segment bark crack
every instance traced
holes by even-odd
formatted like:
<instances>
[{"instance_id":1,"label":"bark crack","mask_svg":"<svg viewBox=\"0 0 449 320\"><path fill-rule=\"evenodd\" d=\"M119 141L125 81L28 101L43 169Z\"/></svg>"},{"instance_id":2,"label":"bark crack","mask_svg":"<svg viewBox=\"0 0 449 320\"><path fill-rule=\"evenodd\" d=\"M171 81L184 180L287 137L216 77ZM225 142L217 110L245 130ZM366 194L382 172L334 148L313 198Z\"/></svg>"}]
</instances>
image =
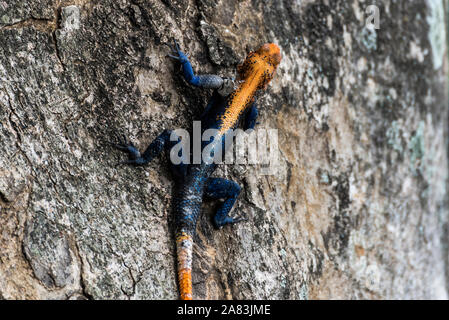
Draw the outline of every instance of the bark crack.
<instances>
[{"instance_id":1,"label":"bark crack","mask_svg":"<svg viewBox=\"0 0 449 320\"><path fill-rule=\"evenodd\" d=\"M63 69L64 73L66 70L65 65L63 62L62 55L59 48L57 39L56 32L59 27L58 23L59 19L59 9L58 7L55 17L55 27L52 32L51 35L55 48L55 53L58 60Z\"/></svg>"},{"instance_id":2,"label":"bark crack","mask_svg":"<svg viewBox=\"0 0 449 320\"><path fill-rule=\"evenodd\" d=\"M29 26L31 26L38 30L48 33L49 32L53 32L56 28L56 23L55 19L51 19L37 18L31 17L26 19L15 22L8 24L3 25L5 26L0 27L0 30L19 29Z\"/></svg>"},{"instance_id":3,"label":"bark crack","mask_svg":"<svg viewBox=\"0 0 449 320\"><path fill-rule=\"evenodd\" d=\"M87 282L85 278L84 273L85 264L81 256L80 251L79 245L75 239L73 241L76 250L74 250L76 255L79 262L80 272L80 286L82 295L86 297L87 299L91 300L95 300L93 296L88 292L87 287Z\"/></svg>"}]
</instances>

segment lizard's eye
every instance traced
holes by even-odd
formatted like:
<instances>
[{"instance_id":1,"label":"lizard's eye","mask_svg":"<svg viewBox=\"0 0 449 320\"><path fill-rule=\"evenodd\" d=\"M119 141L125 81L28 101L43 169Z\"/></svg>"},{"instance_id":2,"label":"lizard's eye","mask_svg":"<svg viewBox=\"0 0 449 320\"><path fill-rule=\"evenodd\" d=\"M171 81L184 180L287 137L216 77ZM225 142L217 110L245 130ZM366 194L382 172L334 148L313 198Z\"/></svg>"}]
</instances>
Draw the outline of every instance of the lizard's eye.
<instances>
[{"instance_id":1,"label":"lizard's eye","mask_svg":"<svg viewBox=\"0 0 449 320\"><path fill-rule=\"evenodd\" d=\"M273 61L273 62L276 66L280 64L281 60L282 59L281 54L280 52L277 52L275 53L271 56Z\"/></svg>"},{"instance_id":2,"label":"lizard's eye","mask_svg":"<svg viewBox=\"0 0 449 320\"><path fill-rule=\"evenodd\" d=\"M256 61L255 62L255 57L254 53L250 53L243 63L237 67L238 79L245 79L248 75L253 69L253 66Z\"/></svg>"}]
</instances>

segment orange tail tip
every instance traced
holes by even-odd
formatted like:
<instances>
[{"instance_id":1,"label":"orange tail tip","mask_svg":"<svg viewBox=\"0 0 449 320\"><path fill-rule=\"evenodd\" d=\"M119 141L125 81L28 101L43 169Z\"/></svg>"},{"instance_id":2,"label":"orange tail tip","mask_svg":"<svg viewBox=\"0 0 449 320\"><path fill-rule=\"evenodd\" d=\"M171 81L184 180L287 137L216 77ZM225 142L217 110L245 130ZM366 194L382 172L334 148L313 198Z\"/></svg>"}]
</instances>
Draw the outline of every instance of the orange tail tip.
<instances>
[{"instance_id":1,"label":"orange tail tip","mask_svg":"<svg viewBox=\"0 0 449 320\"><path fill-rule=\"evenodd\" d=\"M180 292L180 296L181 300L192 300L192 289L191 270L189 269L181 269L183 270L178 270L178 277Z\"/></svg>"},{"instance_id":2,"label":"orange tail tip","mask_svg":"<svg viewBox=\"0 0 449 320\"><path fill-rule=\"evenodd\" d=\"M180 298L183 300L192 300L193 295L192 294L192 248L193 244L192 237L184 233L182 233L176 237L177 250L178 268L178 278L180 294Z\"/></svg>"}]
</instances>

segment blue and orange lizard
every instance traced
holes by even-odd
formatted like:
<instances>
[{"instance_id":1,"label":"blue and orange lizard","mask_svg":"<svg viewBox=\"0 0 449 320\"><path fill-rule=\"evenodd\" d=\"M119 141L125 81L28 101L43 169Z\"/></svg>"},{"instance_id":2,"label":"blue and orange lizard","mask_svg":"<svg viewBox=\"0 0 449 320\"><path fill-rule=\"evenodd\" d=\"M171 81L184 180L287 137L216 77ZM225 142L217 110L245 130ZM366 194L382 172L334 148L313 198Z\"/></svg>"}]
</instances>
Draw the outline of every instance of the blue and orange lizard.
<instances>
[{"instance_id":1,"label":"blue and orange lizard","mask_svg":"<svg viewBox=\"0 0 449 320\"><path fill-rule=\"evenodd\" d=\"M195 75L187 56L181 51L175 40L174 46L169 46L173 52L167 56L176 60L182 65L183 75L186 81L190 84L198 87L215 89L213 96L200 119L202 131L209 129L216 129L218 133L209 141L201 143L201 150L214 140L224 149L226 133L236 128L242 117L244 130L251 129L255 126L258 113L255 98L257 91L265 89L273 77L281 59L280 47L272 43L263 45L256 51L249 53L243 64L237 66L238 80L236 87L232 80L215 75ZM204 196L214 199L225 199L214 216L214 226L218 228L245 220L241 218L233 218L228 215L234 204L241 190L240 186L233 181L220 178L210 177L218 165L202 159L199 164L192 164L189 160L176 165L170 163L174 175L177 181L173 200L175 217L178 279L181 300L192 300L192 249L194 236L202 202ZM129 159L123 164L140 165L145 165L164 150L169 150L181 140L172 137L173 130L164 130L147 148L142 155L135 146L124 138L114 147L129 154Z\"/></svg>"}]
</instances>

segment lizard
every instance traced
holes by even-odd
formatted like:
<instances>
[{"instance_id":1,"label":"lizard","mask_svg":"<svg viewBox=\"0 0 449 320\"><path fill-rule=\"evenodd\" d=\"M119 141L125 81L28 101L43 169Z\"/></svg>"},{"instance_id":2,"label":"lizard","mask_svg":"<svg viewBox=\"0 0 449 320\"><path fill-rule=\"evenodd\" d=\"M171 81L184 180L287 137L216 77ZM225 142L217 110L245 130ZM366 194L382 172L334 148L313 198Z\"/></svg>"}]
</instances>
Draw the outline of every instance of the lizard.
<instances>
[{"instance_id":1,"label":"lizard","mask_svg":"<svg viewBox=\"0 0 449 320\"><path fill-rule=\"evenodd\" d=\"M178 44L174 39L174 45L169 45L171 52L167 56L178 62L182 67L182 73L185 80L191 85L202 88L214 89L214 92L200 119L202 131L209 129L216 129L218 133L209 141L201 142L201 149L213 142L224 148L226 133L236 128L242 122L245 130L254 128L258 114L256 99L256 93L267 88L268 84L273 78L277 68L281 61L281 55L279 47L273 43L266 43L256 50L249 53L243 63L237 66L237 80L209 74L196 75L186 54L181 51ZM229 214L236 201L241 189L237 182L211 176L218 164L208 162L201 159L200 163L192 164L188 161L182 161L178 164L169 163L176 179L174 197L172 201L175 218L175 233L179 295L182 300L192 300L192 270L193 238L195 234L203 197L224 200L215 213L213 220L215 227L219 229L226 225L231 225L247 219L240 217L231 217ZM146 165L163 151L171 150L181 139L177 137L173 130L166 129L150 143L146 150L142 153L124 136L119 139L118 143L112 143L115 148L128 154L128 160L120 163L138 166Z\"/></svg>"}]
</instances>

